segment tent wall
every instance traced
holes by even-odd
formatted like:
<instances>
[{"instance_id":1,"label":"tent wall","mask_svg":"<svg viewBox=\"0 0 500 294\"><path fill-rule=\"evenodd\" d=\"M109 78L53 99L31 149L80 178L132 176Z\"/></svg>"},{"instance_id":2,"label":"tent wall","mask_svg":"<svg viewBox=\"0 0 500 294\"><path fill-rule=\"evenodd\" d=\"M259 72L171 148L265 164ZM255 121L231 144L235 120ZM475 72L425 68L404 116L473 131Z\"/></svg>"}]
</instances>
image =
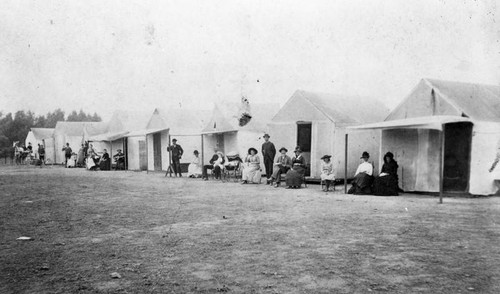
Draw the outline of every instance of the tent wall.
<instances>
[{"instance_id":1,"label":"tent wall","mask_svg":"<svg viewBox=\"0 0 500 294\"><path fill-rule=\"evenodd\" d=\"M495 158L497 150L500 146L500 123L476 122L474 124L473 131L471 157L471 165L470 176L469 193L476 195L490 195L498 193L500 182L494 180L494 174L499 175L500 164L496 167L495 172L490 173L489 170Z\"/></svg>"},{"instance_id":2,"label":"tent wall","mask_svg":"<svg viewBox=\"0 0 500 294\"><path fill-rule=\"evenodd\" d=\"M38 144L41 144L42 142L37 140L32 131L30 131L27 136L24 143L25 146L29 146L28 145L31 141L34 150L36 154L36 149L38 148Z\"/></svg>"},{"instance_id":3,"label":"tent wall","mask_svg":"<svg viewBox=\"0 0 500 294\"><path fill-rule=\"evenodd\" d=\"M55 146L55 142L54 138L47 138L43 140L43 143L45 147L45 157L46 163L50 163L51 164L55 163L56 151Z\"/></svg>"},{"instance_id":4,"label":"tent wall","mask_svg":"<svg viewBox=\"0 0 500 294\"><path fill-rule=\"evenodd\" d=\"M380 155L380 131L374 130L369 131L355 132L349 132L347 178L352 179L358 166L361 162L360 158L363 152L366 151L370 154L370 158L369 162L373 164L374 168L374 175L377 175L380 167L378 163ZM334 150L332 159L336 165L336 172L337 178L344 178L345 170L345 137L346 131L345 127L339 127L335 129L334 140Z\"/></svg>"},{"instance_id":5,"label":"tent wall","mask_svg":"<svg viewBox=\"0 0 500 294\"><path fill-rule=\"evenodd\" d=\"M201 152L201 136L184 136L180 135L182 136L172 136L171 140L172 139L178 139L177 144L178 144L182 147L184 151L184 155L182 157L180 161L182 163L190 163L192 160L194 156L193 154L194 150L199 150L197 151ZM167 149L165 146L164 150L166 155L165 157L167 169L168 169L169 159L169 152L168 154Z\"/></svg>"},{"instance_id":6,"label":"tent wall","mask_svg":"<svg viewBox=\"0 0 500 294\"><path fill-rule=\"evenodd\" d=\"M66 143L69 143L70 147L72 148L73 152L77 153L83 142L83 136L69 136L62 134L55 134L55 139L56 163L63 163L65 160L65 155L63 150L62 152L62 148L66 146Z\"/></svg>"},{"instance_id":7,"label":"tent wall","mask_svg":"<svg viewBox=\"0 0 500 294\"><path fill-rule=\"evenodd\" d=\"M154 171L154 158L153 139L153 134L148 134L146 137L147 155L147 170L150 171Z\"/></svg>"},{"instance_id":8,"label":"tent wall","mask_svg":"<svg viewBox=\"0 0 500 294\"><path fill-rule=\"evenodd\" d=\"M145 136L140 136L136 137L131 137L127 138L127 144L128 148L127 152L128 164L128 169L131 170L141 170L140 153L141 152L140 147L140 141L145 141Z\"/></svg>"},{"instance_id":9,"label":"tent wall","mask_svg":"<svg viewBox=\"0 0 500 294\"><path fill-rule=\"evenodd\" d=\"M434 130L401 129L397 130L386 130L382 131L382 145L379 166L381 169L383 162L382 155L389 151L393 153L399 166L398 172L400 189L401 188L405 191L414 191L439 192L439 173L440 151L439 131Z\"/></svg>"}]
</instances>

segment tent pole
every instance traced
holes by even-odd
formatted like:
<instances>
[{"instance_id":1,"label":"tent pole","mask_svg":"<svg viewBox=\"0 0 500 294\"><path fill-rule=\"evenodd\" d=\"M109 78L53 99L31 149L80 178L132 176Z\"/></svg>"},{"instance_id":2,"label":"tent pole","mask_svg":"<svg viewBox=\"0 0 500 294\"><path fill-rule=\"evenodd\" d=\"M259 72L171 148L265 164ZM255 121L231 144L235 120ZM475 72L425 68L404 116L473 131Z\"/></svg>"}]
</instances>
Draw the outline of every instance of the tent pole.
<instances>
[{"instance_id":1,"label":"tent pole","mask_svg":"<svg viewBox=\"0 0 500 294\"><path fill-rule=\"evenodd\" d=\"M203 134L201 134L201 164L203 167L204 163L204 141Z\"/></svg>"},{"instance_id":2,"label":"tent pole","mask_svg":"<svg viewBox=\"0 0 500 294\"><path fill-rule=\"evenodd\" d=\"M146 171L148 175L149 172L149 161L148 146L148 134L146 134L145 137L146 153L147 164L146 165Z\"/></svg>"},{"instance_id":3,"label":"tent pole","mask_svg":"<svg viewBox=\"0 0 500 294\"><path fill-rule=\"evenodd\" d=\"M439 171L439 204L443 204L443 183L444 163L444 148L445 138L444 131L445 133L444 124L443 127L441 131L440 132L440 152Z\"/></svg>"},{"instance_id":4,"label":"tent pole","mask_svg":"<svg viewBox=\"0 0 500 294\"><path fill-rule=\"evenodd\" d=\"M348 157L348 135L346 131L345 138L345 164L344 169L345 167L344 174L344 191L346 195L347 193L347 171L348 161L347 163Z\"/></svg>"}]
</instances>

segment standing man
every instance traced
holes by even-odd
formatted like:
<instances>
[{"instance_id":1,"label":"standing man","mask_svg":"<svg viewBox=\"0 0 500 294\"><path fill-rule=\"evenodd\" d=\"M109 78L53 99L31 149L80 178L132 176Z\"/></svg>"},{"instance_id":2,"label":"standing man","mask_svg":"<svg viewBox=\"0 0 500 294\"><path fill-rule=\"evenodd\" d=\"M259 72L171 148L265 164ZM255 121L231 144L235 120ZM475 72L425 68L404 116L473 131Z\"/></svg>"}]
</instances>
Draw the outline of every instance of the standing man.
<instances>
[{"instance_id":1,"label":"standing man","mask_svg":"<svg viewBox=\"0 0 500 294\"><path fill-rule=\"evenodd\" d=\"M276 149L273 143L269 141L270 136L268 135L270 134L265 134L264 137L265 142L263 143L262 147L262 151L266 173L267 183L265 184L269 184L272 182L273 164L274 158L276 154Z\"/></svg>"},{"instance_id":2,"label":"standing man","mask_svg":"<svg viewBox=\"0 0 500 294\"><path fill-rule=\"evenodd\" d=\"M181 171L180 160L184 152L181 146L177 144L177 140L174 138L172 141L172 145L168 147L167 146L167 151L171 152L172 163L175 176L177 176L177 172L179 175L179 177L182 177Z\"/></svg>"},{"instance_id":3,"label":"standing man","mask_svg":"<svg viewBox=\"0 0 500 294\"><path fill-rule=\"evenodd\" d=\"M43 144L38 144L38 151L40 163L40 168L42 168L42 165L45 164L45 149Z\"/></svg>"},{"instance_id":4,"label":"standing man","mask_svg":"<svg viewBox=\"0 0 500 294\"><path fill-rule=\"evenodd\" d=\"M70 159L72 154L72 150L69 145L69 143L66 143L66 146L62 148L62 151L66 152L65 153L65 167L67 167L67 163L69 159Z\"/></svg>"}]
</instances>

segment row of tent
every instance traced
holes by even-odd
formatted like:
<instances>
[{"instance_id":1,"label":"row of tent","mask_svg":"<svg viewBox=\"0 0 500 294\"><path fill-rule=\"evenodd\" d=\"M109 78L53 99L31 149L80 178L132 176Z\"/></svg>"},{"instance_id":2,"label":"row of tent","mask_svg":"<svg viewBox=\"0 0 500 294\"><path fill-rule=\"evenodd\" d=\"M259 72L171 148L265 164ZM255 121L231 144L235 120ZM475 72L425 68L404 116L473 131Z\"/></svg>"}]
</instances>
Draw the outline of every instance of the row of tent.
<instances>
[{"instance_id":1,"label":"row of tent","mask_svg":"<svg viewBox=\"0 0 500 294\"><path fill-rule=\"evenodd\" d=\"M251 146L260 150L264 133L269 133L276 148L285 147L291 150L296 146L301 146L309 166L306 176L318 180L320 173L320 158L325 154L331 154L336 167L337 178L352 178L359 162L359 157L364 150L369 152L376 170L380 170L383 154L388 151L393 152L400 167L399 171L400 187L406 191L440 192L443 184L439 180L448 168L458 169L460 180L450 188L449 192L463 192L478 195L489 195L498 192L498 181L487 171L493 160L500 141L500 86L494 86L426 79L422 79L410 93L392 112L376 99L369 97L324 94L297 90L281 108L276 104L251 104L252 119L245 127L238 124L238 103L219 103L210 111L201 111L178 108L156 109L151 113L140 113L132 111L116 111L109 122L58 122L55 129L39 129L33 128L26 139L26 143L45 143L47 158L57 163L64 162L63 146L68 142L74 151L85 141L89 141L99 150L106 148L112 154L119 148L125 152L127 170L168 171L170 160L167 148L174 137L186 152L180 163L190 163L194 149L199 151L205 165L216 150L244 155ZM443 165L444 159L452 157L459 163L451 167Z\"/></svg>"}]
</instances>

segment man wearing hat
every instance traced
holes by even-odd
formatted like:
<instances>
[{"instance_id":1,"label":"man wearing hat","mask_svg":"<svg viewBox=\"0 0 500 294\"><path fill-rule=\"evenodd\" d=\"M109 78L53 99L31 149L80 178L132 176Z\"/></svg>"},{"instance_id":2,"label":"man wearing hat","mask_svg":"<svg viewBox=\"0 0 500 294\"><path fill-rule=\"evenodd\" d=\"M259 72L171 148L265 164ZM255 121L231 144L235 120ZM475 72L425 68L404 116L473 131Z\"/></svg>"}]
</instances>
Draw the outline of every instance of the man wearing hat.
<instances>
[{"instance_id":1,"label":"man wearing hat","mask_svg":"<svg viewBox=\"0 0 500 294\"><path fill-rule=\"evenodd\" d=\"M292 159L287 154L288 150L284 147L283 147L279 149L280 154L277 158L274 164L273 171L271 178L271 185L273 181L274 182L276 183L275 186L276 188L279 187L281 178L281 174L286 174L288 170L292 167Z\"/></svg>"},{"instance_id":2,"label":"man wearing hat","mask_svg":"<svg viewBox=\"0 0 500 294\"><path fill-rule=\"evenodd\" d=\"M264 164L266 172L267 184L271 184L271 179L273 172L273 164L274 158L276 154L276 149L273 143L269 141L270 136L268 135L270 134L265 134L264 137L265 142L262 145L262 151Z\"/></svg>"},{"instance_id":3,"label":"man wearing hat","mask_svg":"<svg viewBox=\"0 0 500 294\"><path fill-rule=\"evenodd\" d=\"M177 139L174 138L172 141L172 145L168 147L167 146L167 151L170 152L172 161L172 165L175 177L178 173L180 178L181 177L182 177L181 171L180 160L184 152L181 146L177 144Z\"/></svg>"},{"instance_id":4,"label":"man wearing hat","mask_svg":"<svg viewBox=\"0 0 500 294\"><path fill-rule=\"evenodd\" d=\"M368 162L370 156L368 152L364 151L361 157L361 162L356 171L354 178L352 182L352 186L348 192L350 194L371 194L371 187L373 183L373 176L372 178L373 170L373 165Z\"/></svg>"}]
</instances>

